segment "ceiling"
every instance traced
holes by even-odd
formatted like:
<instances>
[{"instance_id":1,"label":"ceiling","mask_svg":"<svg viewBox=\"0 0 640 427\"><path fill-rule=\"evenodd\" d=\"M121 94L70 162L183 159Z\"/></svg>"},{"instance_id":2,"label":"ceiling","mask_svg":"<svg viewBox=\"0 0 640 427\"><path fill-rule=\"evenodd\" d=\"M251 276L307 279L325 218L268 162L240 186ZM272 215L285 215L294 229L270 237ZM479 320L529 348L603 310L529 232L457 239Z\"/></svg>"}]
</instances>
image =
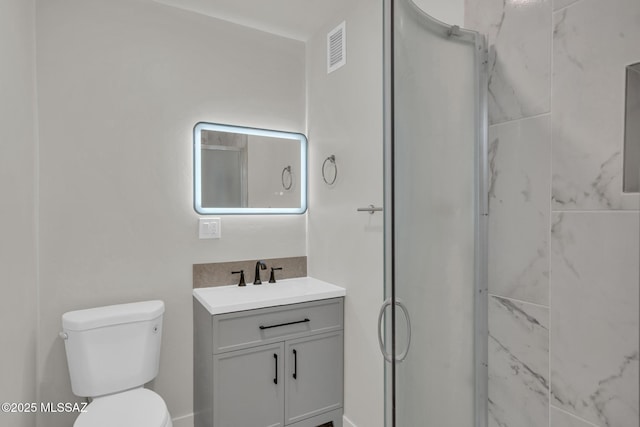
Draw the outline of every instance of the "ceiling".
<instances>
[{"instance_id":1,"label":"ceiling","mask_svg":"<svg viewBox=\"0 0 640 427\"><path fill-rule=\"evenodd\" d=\"M214 17L282 36L299 40L306 41L333 18L338 12L352 4L355 0L153 0L160 3Z\"/></svg>"}]
</instances>

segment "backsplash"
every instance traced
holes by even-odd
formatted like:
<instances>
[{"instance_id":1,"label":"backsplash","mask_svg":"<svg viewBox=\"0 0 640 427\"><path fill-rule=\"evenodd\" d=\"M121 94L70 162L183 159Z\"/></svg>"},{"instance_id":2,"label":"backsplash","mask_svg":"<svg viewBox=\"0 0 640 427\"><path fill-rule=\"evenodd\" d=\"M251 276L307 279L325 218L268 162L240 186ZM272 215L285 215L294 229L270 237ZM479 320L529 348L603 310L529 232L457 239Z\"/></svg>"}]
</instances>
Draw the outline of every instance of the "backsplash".
<instances>
[{"instance_id":1,"label":"backsplash","mask_svg":"<svg viewBox=\"0 0 640 427\"><path fill-rule=\"evenodd\" d=\"M231 285L238 284L239 279L239 275L231 273L237 271L244 270L246 284L254 283L255 266L258 259L253 260L200 264L193 264L193 288L198 288ZM276 280L307 276L307 256L302 256L298 257L261 259L267 265L267 269L261 271L261 279L264 283L268 282L271 268L282 268L282 270L276 271L275 276Z\"/></svg>"}]
</instances>

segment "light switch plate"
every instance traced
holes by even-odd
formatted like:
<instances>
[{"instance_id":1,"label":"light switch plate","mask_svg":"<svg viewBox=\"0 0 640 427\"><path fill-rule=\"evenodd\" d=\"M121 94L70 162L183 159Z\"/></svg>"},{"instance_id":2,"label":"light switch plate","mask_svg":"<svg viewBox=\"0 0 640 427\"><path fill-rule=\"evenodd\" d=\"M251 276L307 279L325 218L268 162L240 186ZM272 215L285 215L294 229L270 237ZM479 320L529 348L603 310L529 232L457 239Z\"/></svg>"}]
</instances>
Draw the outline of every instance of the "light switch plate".
<instances>
[{"instance_id":1,"label":"light switch plate","mask_svg":"<svg viewBox=\"0 0 640 427\"><path fill-rule=\"evenodd\" d=\"M199 239L221 239L221 218L199 218Z\"/></svg>"}]
</instances>

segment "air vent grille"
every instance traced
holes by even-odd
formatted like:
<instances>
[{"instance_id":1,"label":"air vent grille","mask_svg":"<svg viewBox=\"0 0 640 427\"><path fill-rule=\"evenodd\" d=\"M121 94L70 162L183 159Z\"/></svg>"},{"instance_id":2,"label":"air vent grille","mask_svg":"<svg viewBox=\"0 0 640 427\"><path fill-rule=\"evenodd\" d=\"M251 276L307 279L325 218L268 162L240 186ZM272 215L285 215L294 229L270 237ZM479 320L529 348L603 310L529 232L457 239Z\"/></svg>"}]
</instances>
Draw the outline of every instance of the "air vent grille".
<instances>
[{"instance_id":1,"label":"air vent grille","mask_svg":"<svg viewBox=\"0 0 640 427\"><path fill-rule=\"evenodd\" d=\"M327 62L328 74L336 70L346 64L346 22L344 21L334 29L327 34Z\"/></svg>"}]
</instances>

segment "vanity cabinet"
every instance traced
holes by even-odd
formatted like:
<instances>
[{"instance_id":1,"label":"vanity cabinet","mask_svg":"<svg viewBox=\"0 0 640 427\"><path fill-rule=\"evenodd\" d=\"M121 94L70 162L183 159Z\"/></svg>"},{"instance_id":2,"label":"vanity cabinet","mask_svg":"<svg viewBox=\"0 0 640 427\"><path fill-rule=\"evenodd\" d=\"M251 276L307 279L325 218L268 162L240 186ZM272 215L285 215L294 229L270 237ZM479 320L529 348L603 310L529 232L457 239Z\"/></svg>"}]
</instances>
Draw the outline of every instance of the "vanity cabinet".
<instances>
[{"instance_id":1,"label":"vanity cabinet","mask_svg":"<svg viewBox=\"0 0 640 427\"><path fill-rule=\"evenodd\" d=\"M212 315L194 298L194 405L195 427L342 427L343 389L343 298L329 299L250 310Z\"/></svg>"},{"instance_id":2,"label":"vanity cabinet","mask_svg":"<svg viewBox=\"0 0 640 427\"><path fill-rule=\"evenodd\" d=\"M343 334L342 331L302 338L285 342L286 379L285 384L285 424L291 424L321 413L341 408L343 399L343 377L342 372L343 350Z\"/></svg>"},{"instance_id":3,"label":"vanity cabinet","mask_svg":"<svg viewBox=\"0 0 640 427\"><path fill-rule=\"evenodd\" d=\"M283 363L283 343L261 346L233 352L219 354L213 356L213 426L260 426L283 427L282 408L284 404L284 388L282 383Z\"/></svg>"}]
</instances>

